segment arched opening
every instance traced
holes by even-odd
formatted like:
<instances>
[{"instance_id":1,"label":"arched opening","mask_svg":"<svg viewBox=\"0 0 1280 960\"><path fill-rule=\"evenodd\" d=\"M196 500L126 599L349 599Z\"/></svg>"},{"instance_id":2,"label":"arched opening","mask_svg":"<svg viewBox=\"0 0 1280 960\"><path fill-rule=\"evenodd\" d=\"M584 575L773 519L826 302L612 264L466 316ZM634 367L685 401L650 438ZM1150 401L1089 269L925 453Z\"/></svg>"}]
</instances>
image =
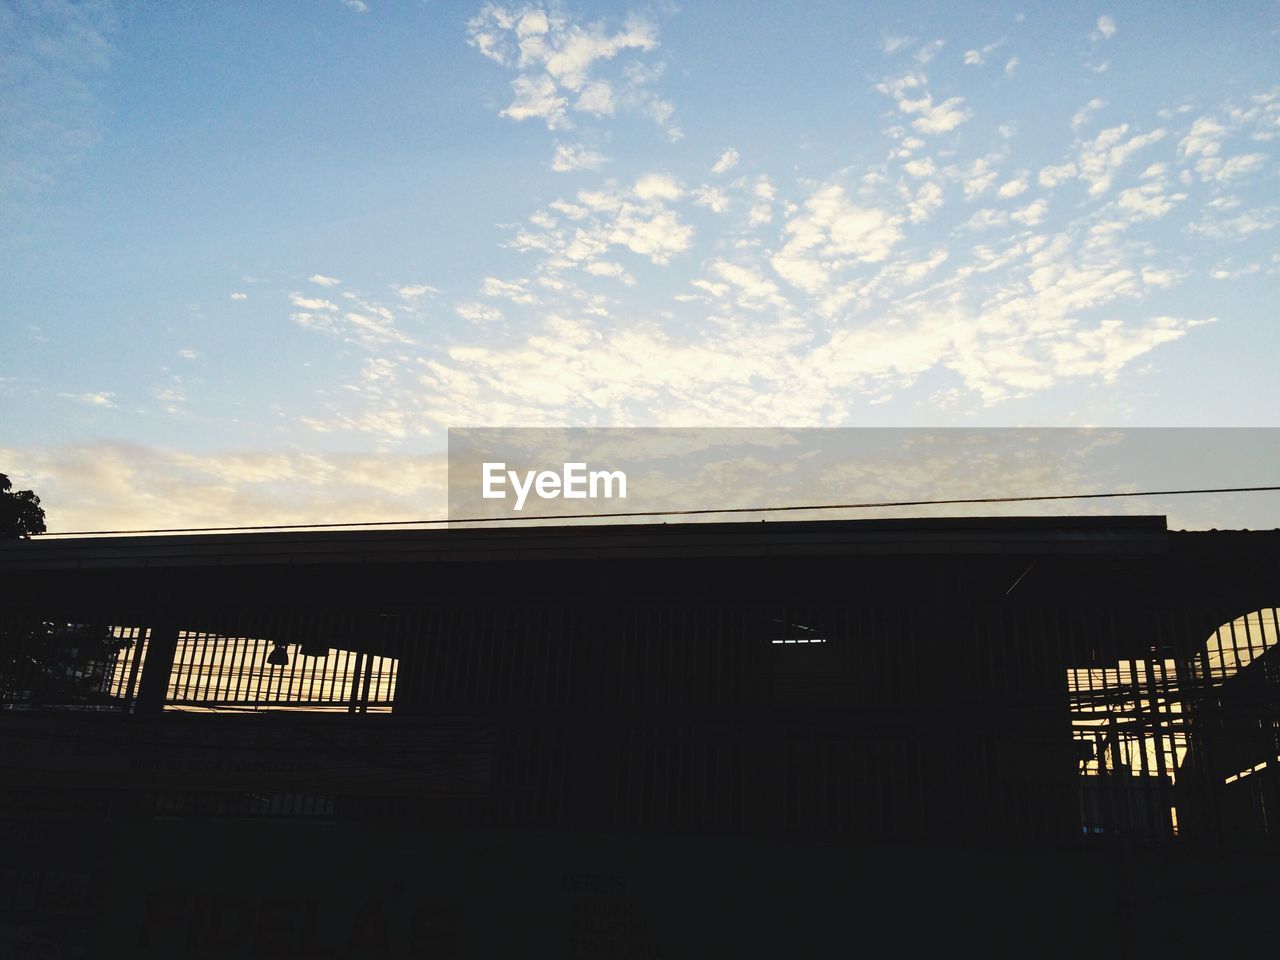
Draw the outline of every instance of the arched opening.
<instances>
[{"instance_id":1,"label":"arched opening","mask_svg":"<svg viewBox=\"0 0 1280 960\"><path fill-rule=\"evenodd\" d=\"M1280 835L1280 636L1280 609L1267 606L1222 623L1185 659L1169 656L1115 661L1113 665L1068 670L1068 691L1080 782L1081 831L1086 835L1120 835L1147 840L1189 837L1204 841L1251 840Z\"/></svg>"}]
</instances>

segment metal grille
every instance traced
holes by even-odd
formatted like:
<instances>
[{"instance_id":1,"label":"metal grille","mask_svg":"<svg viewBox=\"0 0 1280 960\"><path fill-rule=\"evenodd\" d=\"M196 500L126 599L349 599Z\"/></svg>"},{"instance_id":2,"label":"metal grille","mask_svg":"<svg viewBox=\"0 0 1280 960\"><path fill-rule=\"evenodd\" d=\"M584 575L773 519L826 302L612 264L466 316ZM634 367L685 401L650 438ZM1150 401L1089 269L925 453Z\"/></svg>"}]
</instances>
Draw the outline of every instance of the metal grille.
<instances>
[{"instance_id":1,"label":"metal grille","mask_svg":"<svg viewBox=\"0 0 1280 960\"><path fill-rule=\"evenodd\" d=\"M247 617L233 631L177 630L175 655L165 691L165 708L181 710L281 710L390 712L395 696L398 661L395 657L327 645L326 635L356 645L349 626L315 617ZM133 711L154 633L149 627L114 624L106 617L73 622L12 618L0 623L0 703L7 707Z\"/></svg>"},{"instance_id":2,"label":"metal grille","mask_svg":"<svg viewBox=\"0 0 1280 960\"><path fill-rule=\"evenodd\" d=\"M145 656L147 631L146 627L114 625L104 621L60 622L12 618L0 625L0 703L12 707L68 708L86 710L129 710L134 701Z\"/></svg>"},{"instance_id":3,"label":"metal grille","mask_svg":"<svg viewBox=\"0 0 1280 960\"><path fill-rule=\"evenodd\" d=\"M311 652L300 643L282 644L261 637L224 635L201 632L181 632L178 641L166 699L168 708L191 710L246 710L266 709L333 710L363 712L389 712L394 701L397 660L352 650L326 649L323 654ZM270 659L275 652L285 663L273 664Z\"/></svg>"},{"instance_id":4,"label":"metal grille","mask_svg":"<svg viewBox=\"0 0 1280 960\"><path fill-rule=\"evenodd\" d=\"M1087 835L1125 835L1142 840L1167 840L1190 830L1202 839L1226 833L1263 835L1275 833L1280 825L1267 822L1267 796L1274 798L1280 778L1280 719L1275 710L1280 671L1273 665L1280 631L1280 611L1268 607L1220 625L1202 645L1183 656L1160 656L1068 671L1068 692L1081 781L1081 831ZM1188 807L1180 823L1180 802Z\"/></svg>"}]
</instances>

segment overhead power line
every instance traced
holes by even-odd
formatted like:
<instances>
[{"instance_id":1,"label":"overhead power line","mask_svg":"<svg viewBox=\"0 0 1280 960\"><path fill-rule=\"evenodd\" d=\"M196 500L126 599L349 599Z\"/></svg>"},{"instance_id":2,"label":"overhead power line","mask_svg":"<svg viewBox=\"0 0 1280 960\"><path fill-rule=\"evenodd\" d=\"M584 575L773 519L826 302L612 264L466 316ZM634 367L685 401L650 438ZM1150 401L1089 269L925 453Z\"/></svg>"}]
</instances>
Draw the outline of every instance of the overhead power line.
<instances>
[{"instance_id":1,"label":"overhead power line","mask_svg":"<svg viewBox=\"0 0 1280 960\"><path fill-rule=\"evenodd\" d=\"M519 516L420 519L397 521L307 523L76 531L48 533L44 537L102 536L139 534L239 532L346 528L431 526L451 523L460 524L500 523L534 521L690 516L868 509L903 507L1016 503L1055 501L1280 491L1280 485L1262 486L1099 493L862 502L857 503L686 509L567 514L547 514Z\"/></svg>"}]
</instances>

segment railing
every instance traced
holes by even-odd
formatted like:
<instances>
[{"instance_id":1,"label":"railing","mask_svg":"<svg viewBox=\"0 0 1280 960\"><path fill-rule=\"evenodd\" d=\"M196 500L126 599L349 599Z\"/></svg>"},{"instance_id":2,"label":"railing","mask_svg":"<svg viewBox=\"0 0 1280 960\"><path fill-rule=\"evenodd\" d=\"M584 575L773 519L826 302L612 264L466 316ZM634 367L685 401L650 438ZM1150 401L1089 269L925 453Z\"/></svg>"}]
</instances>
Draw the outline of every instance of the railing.
<instances>
[{"instance_id":1,"label":"railing","mask_svg":"<svg viewBox=\"0 0 1280 960\"><path fill-rule=\"evenodd\" d=\"M189 710L236 710L287 709L317 711L389 712L395 699L397 659L350 650L327 649L322 653L306 652L301 644L281 644L253 637L219 635L197 632L182 632L179 637L166 700L167 708Z\"/></svg>"},{"instance_id":2,"label":"railing","mask_svg":"<svg viewBox=\"0 0 1280 960\"><path fill-rule=\"evenodd\" d=\"M395 697L397 661L390 657L348 649L327 648L275 639L265 622L262 633L227 635L203 631L179 630L164 699L166 710L281 710L389 712ZM50 708L131 712L135 709L151 640L150 628L102 623L56 623L44 621L10 621L0 628L0 705L10 708Z\"/></svg>"}]
</instances>

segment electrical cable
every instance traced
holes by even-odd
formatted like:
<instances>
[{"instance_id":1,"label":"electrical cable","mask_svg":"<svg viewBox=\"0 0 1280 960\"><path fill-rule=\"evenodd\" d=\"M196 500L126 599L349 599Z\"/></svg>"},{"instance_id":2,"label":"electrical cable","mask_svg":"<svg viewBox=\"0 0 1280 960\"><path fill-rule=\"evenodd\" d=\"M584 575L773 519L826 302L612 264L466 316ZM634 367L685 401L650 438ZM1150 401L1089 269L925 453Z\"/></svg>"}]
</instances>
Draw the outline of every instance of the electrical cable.
<instances>
[{"instance_id":1,"label":"electrical cable","mask_svg":"<svg viewBox=\"0 0 1280 960\"><path fill-rule=\"evenodd\" d=\"M406 526L428 526L444 524L473 524L533 521L627 518L862 509L946 505L964 505L1144 497L1280 491L1280 485L1123 492L887 501L834 504L820 504L616 512L492 517L442 518L391 521L343 522L103 530L69 531L41 534L38 539L52 539L61 537L108 536L142 534L229 532Z\"/></svg>"}]
</instances>

